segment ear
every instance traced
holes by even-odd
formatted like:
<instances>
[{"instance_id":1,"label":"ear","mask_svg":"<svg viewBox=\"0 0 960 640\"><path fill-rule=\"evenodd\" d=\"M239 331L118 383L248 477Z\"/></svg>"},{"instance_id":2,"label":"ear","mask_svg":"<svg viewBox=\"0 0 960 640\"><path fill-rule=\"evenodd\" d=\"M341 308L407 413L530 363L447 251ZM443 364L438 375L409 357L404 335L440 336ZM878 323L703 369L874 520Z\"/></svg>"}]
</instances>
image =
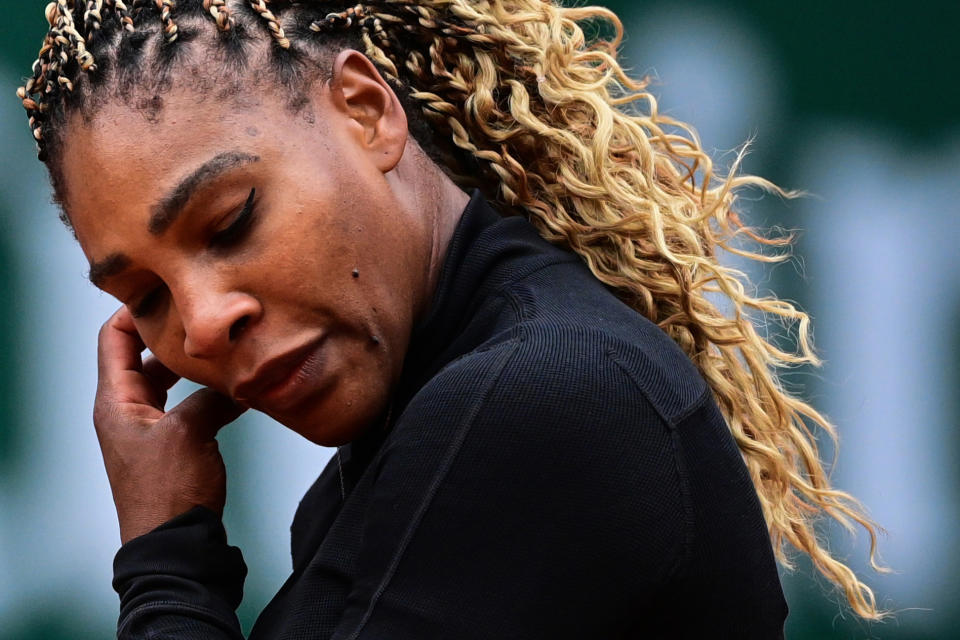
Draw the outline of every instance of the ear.
<instances>
[{"instance_id":1,"label":"ear","mask_svg":"<svg viewBox=\"0 0 960 640\"><path fill-rule=\"evenodd\" d=\"M340 52L335 59L329 84L334 108L346 117L348 134L363 152L371 155L372 162L384 173L393 169L400 161L408 135L406 115L396 95L369 59L357 50L345 49Z\"/></svg>"}]
</instances>

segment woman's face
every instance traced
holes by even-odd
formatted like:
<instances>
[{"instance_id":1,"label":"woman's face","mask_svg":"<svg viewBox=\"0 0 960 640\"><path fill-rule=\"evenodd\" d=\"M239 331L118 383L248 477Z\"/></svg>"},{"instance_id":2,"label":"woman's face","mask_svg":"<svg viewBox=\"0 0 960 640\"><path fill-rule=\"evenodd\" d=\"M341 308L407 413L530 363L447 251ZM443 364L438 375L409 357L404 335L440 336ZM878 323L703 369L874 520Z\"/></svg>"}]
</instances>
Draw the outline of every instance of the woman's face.
<instances>
[{"instance_id":1,"label":"woman's face","mask_svg":"<svg viewBox=\"0 0 960 640\"><path fill-rule=\"evenodd\" d=\"M389 389L399 374L413 321L425 303L431 229L426 217L401 205L396 196L397 166L406 142L406 120L394 94L377 96L374 78L363 78L362 60L336 95L326 83L312 91L310 108L296 116L266 91L257 104L198 102L188 91L164 93L162 109L152 114L119 105L102 107L90 123L76 117L69 122L61 161L66 209L91 268L90 280L125 303L145 344L170 370L262 411L318 444L333 445L351 440L385 408Z\"/></svg>"}]
</instances>

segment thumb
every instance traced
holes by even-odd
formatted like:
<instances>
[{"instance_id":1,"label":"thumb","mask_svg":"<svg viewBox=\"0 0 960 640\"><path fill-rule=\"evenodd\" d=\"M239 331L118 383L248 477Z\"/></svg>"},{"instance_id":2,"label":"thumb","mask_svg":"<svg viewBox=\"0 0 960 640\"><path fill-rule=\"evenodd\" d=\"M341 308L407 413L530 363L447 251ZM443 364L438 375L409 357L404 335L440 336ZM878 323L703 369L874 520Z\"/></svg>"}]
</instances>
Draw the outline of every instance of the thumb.
<instances>
[{"instance_id":1,"label":"thumb","mask_svg":"<svg viewBox=\"0 0 960 640\"><path fill-rule=\"evenodd\" d=\"M181 422L202 441L212 440L223 426L233 421L246 410L227 396L210 388L203 388L193 393L176 406L167 412L166 419L174 419Z\"/></svg>"}]
</instances>

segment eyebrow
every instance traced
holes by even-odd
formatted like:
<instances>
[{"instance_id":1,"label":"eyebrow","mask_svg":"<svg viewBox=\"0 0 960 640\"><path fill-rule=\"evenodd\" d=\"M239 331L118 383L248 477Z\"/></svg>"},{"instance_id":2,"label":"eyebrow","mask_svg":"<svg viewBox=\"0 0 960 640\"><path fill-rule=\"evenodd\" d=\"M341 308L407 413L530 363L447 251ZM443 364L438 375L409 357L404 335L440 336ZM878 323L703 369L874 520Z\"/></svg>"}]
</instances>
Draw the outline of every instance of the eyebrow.
<instances>
[{"instance_id":1,"label":"eyebrow","mask_svg":"<svg viewBox=\"0 0 960 640\"><path fill-rule=\"evenodd\" d=\"M260 161L259 156L241 151L229 151L218 154L181 179L167 194L151 207L151 214L148 224L148 231L153 235L162 235L175 221L198 188L204 183L232 169ZM124 253L112 253L102 260L91 263L88 277L92 284L101 289L106 279L117 275L129 267L131 261Z\"/></svg>"},{"instance_id":2,"label":"eyebrow","mask_svg":"<svg viewBox=\"0 0 960 640\"><path fill-rule=\"evenodd\" d=\"M119 253L115 253L102 260L94 263L91 266L88 277L92 284L102 289L104 280L118 274L130 266L130 260L126 255Z\"/></svg>"},{"instance_id":3,"label":"eyebrow","mask_svg":"<svg viewBox=\"0 0 960 640\"><path fill-rule=\"evenodd\" d=\"M229 170L260 161L259 156L239 151L230 151L221 153L212 158L183 178L162 198L151 207L151 215L148 225L149 232L153 235L162 235L173 223L199 187L206 182Z\"/></svg>"}]
</instances>

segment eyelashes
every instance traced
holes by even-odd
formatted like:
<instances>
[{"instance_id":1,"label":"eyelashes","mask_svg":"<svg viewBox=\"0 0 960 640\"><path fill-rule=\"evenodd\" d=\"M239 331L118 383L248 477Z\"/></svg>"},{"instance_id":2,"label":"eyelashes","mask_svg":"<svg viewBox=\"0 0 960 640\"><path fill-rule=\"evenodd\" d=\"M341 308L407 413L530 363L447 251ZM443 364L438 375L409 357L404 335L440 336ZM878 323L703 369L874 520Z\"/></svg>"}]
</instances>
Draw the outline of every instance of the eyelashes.
<instances>
[{"instance_id":1,"label":"eyelashes","mask_svg":"<svg viewBox=\"0 0 960 640\"><path fill-rule=\"evenodd\" d=\"M212 248L227 248L239 243L249 229L254 219L254 205L256 189L252 188L250 193L242 209L231 224L224 229L215 233L210 239L209 243Z\"/></svg>"},{"instance_id":2,"label":"eyelashes","mask_svg":"<svg viewBox=\"0 0 960 640\"><path fill-rule=\"evenodd\" d=\"M255 221L255 203L256 189L252 188L248 197L243 207L231 223L225 228L216 232L210 237L208 244L211 249L220 250L228 249L238 245L244 239ZM140 318L153 312L160 302L166 286L161 284L148 292L141 300L131 307L131 315L135 318Z\"/></svg>"},{"instance_id":3,"label":"eyelashes","mask_svg":"<svg viewBox=\"0 0 960 640\"><path fill-rule=\"evenodd\" d=\"M130 308L131 315L135 318L140 318L150 313L156 306L162 293L165 288L164 284L153 289L144 296L137 304Z\"/></svg>"}]
</instances>

